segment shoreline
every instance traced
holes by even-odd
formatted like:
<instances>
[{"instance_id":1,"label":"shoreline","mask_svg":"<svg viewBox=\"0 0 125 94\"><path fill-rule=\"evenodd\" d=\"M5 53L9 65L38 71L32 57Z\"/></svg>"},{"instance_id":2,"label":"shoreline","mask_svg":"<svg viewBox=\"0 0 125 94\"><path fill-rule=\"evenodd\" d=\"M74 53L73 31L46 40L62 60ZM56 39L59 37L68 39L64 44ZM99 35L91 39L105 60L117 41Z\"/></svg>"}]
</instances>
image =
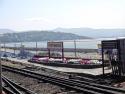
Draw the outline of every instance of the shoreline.
<instances>
[{"instance_id":1,"label":"shoreline","mask_svg":"<svg viewBox=\"0 0 125 94\"><path fill-rule=\"evenodd\" d=\"M77 50L73 49L68 50L70 49L68 48L66 52L64 49L64 57L68 57L79 58L84 58L88 59L86 58L91 59L101 59L101 55L97 52L97 48L95 52L95 49L80 49L79 52L77 48ZM36 48L32 48L28 49L29 48L24 48L23 50L35 55L36 54L41 54L43 56L47 56L48 54L48 49L46 48L44 49L40 48L36 50ZM1 51L4 52L12 53L19 54L19 53L21 49L20 47L16 48L10 47L12 48L8 47L10 48L1 48ZM53 53L57 53L61 55L62 54L61 51L50 51ZM75 52L76 50L76 54ZM58 57L57 55L56 57Z\"/></svg>"},{"instance_id":2,"label":"shoreline","mask_svg":"<svg viewBox=\"0 0 125 94\"><path fill-rule=\"evenodd\" d=\"M25 48L17 47L1 47L1 49L2 49L6 50L4 49L12 50L18 50L23 49L33 51L48 51L48 48L43 48L29 47L23 47ZM76 52L74 51L78 52L82 52L83 51L87 53L88 52L98 52L98 49L89 49L85 48L87 49L83 48L75 48L77 49L73 48L63 48L64 51L67 52ZM50 49L53 50L60 51L63 49L56 49L58 48L54 49Z\"/></svg>"}]
</instances>

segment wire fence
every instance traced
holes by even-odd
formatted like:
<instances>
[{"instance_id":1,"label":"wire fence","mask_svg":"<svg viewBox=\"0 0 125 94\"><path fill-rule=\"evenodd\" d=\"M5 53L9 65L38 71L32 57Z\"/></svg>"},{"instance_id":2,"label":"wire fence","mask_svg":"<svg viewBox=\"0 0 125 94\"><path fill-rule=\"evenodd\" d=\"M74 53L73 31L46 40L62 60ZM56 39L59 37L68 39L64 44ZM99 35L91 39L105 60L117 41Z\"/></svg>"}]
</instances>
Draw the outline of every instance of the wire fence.
<instances>
[{"instance_id":1,"label":"wire fence","mask_svg":"<svg viewBox=\"0 0 125 94\"><path fill-rule=\"evenodd\" d=\"M100 54L100 50L98 46L98 44L101 44L101 41L99 40L69 40L65 41L62 41L64 46L63 48L64 50L64 57L71 57L84 58L95 59L99 59L101 58ZM12 43L1 43L1 48L2 46L1 50L2 52L6 52L10 53L9 52L17 55L18 54L22 51L22 54L23 56L25 51L25 54L29 54L29 56L32 56L36 54L42 55L46 55L44 56L48 55L47 42L48 41L43 41L41 42L28 42ZM59 56L61 55L61 51L59 50L55 50L50 52L54 54L52 55L56 54L55 55Z\"/></svg>"}]
</instances>

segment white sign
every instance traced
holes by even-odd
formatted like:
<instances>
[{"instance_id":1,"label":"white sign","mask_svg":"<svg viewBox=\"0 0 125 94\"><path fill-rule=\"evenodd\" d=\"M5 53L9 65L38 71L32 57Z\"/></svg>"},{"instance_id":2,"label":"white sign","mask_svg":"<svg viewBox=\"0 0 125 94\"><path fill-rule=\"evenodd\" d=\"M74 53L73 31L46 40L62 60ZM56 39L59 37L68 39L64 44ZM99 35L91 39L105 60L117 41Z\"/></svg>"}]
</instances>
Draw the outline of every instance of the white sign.
<instances>
[{"instance_id":1,"label":"white sign","mask_svg":"<svg viewBox=\"0 0 125 94\"><path fill-rule=\"evenodd\" d=\"M63 49L63 42L48 42L47 45L48 48L51 49Z\"/></svg>"}]
</instances>

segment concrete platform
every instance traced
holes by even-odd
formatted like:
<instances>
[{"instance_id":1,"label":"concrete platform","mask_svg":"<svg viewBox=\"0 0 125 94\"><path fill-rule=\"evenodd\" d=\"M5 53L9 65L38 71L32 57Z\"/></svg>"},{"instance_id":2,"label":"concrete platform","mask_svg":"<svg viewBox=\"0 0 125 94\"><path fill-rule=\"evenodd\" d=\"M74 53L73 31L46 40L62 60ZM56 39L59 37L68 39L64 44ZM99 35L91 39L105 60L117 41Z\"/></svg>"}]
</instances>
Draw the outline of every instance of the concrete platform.
<instances>
[{"instance_id":1,"label":"concrete platform","mask_svg":"<svg viewBox=\"0 0 125 94\"><path fill-rule=\"evenodd\" d=\"M8 58L9 60L18 62L27 64L41 67L55 70L63 72L74 73L81 73L95 75L96 76L97 75L101 75L102 73L102 68L88 69L84 69L72 68L58 67L52 66L48 66L40 64L32 63L29 62L25 59L19 59L21 60L14 58ZM106 68L105 73L111 73L111 69L107 69Z\"/></svg>"}]
</instances>

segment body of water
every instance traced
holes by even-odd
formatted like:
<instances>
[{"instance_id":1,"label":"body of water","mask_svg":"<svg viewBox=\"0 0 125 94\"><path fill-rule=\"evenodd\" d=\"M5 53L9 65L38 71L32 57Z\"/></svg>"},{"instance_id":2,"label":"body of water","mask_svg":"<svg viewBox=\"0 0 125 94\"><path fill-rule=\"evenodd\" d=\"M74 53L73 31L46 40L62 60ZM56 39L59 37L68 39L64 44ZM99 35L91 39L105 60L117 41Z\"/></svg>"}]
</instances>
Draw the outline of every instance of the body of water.
<instances>
[{"instance_id":1,"label":"body of water","mask_svg":"<svg viewBox=\"0 0 125 94\"><path fill-rule=\"evenodd\" d=\"M80 48L91 49L97 49L98 48L98 44L101 44L101 40L105 40L108 38L105 39L91 39L87 40L89 39L79 40L74 40L76 41L72 40L63 40L64 46L64 48L74 48L76 43L76 48ZM21 47L19 46L24 45L26 47L36 47L36 42L21 42L17 43L6 43L5 46L10 47ZM47 46L47 41L39 41L41 42L37 42L37 47L42 48L46 48ZM3 46L4 46L4 44L0 44Z\"/></svg>"}]
</instances>

